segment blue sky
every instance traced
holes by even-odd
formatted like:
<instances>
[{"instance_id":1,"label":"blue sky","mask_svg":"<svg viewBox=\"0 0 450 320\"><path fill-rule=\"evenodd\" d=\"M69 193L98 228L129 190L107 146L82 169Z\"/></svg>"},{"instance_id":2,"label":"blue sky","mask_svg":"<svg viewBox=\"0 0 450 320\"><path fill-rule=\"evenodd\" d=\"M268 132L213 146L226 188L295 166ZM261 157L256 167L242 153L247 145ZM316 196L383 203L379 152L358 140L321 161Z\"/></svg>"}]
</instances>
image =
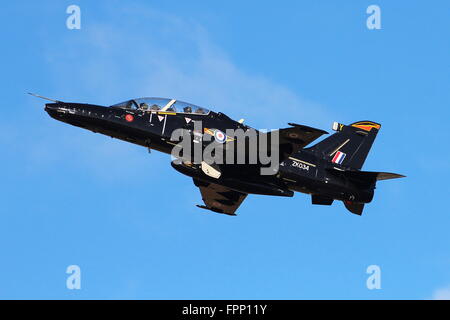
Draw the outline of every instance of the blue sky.
<instances>
[{"instance_id":1,"label":"blue sky","mask_svg":"<svg viewBox=\"0 0 450 320\"><path fill-rule=\"evenodd\" d=\"M2 116L0 120L1 175L0 238L0 298L50 299L402 299L450 298L450 213L447 206L449 191L449 55L450 5L448 1L342 1L221 1L178 1L73 1L17 1L5 3L0 12L2 47ZM292 199L249 195L235 217L211 214L194 207L202 198L190 179L172 170L169 157L89 132L54 121L43 110L43 101L24 94L30 91L62 100L109 104L140 96L173 97L224 112L257 128L279 128L292 121L329 130L333 120L345 123L367 119L382 123L382 129L363 169L403 173L408 178L379 183L374 200L360 217L349 214L339 202L330 207L312 206L309 197L299 193ZM66 267L79 264L82 273L81 290L66 289ZM382 30L366 29L366 8L372 4L380 5ZM66 29L66 8L73 3L81 7L81 30ZM366 267L380 265L382 290L366 289Z\"/></svg>"}]
</instances>

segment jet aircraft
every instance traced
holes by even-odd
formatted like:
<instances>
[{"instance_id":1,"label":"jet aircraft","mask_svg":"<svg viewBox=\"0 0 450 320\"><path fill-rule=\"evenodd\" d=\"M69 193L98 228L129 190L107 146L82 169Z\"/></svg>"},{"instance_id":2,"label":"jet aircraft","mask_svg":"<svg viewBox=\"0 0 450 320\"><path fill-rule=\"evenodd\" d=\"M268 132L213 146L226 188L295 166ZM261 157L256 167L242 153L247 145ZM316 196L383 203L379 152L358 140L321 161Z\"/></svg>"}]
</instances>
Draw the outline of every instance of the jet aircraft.
<instances>
[{"instance_id":1,"label":"jet aircraft","mask_svg":"<svg viewBox=\"0 0 450 320\"><path fill-rule=\"evenodd\" d=\"M279 144L271 152L277 152L279 162L273 174L260 175L261 163L216 164L203 161L196 163L187 159L172 162L172 166L178 171L192 178L194 183L200 190L204 205L196 205L201 208L228 215L236 215L235 212L249 194L253 194L292 197L296 191L310 195L312 204L329 206L336 200L342 201L346 208L354 214L361 215L365 204L372 201L377 181L405 177L399 174L361 170L374 141L381 127L379 123L371 121L359 121L346 125L334 121L332 128L335 133L312 145L313 141L327 133L327 131L289 122L289 127L277 130ZM235 138L226 134L230 129L246 131L254 129L244 124L243 120L235 121L223 113L214 111L175 99L157 98L143 98L133 99L109 106L58 101L34 95L52 101L45 104L45 110L54 119L98 133L162 152L170 155L179 142L172 140L172 133L179 128L190 134L191 144L200 146L203 151L212 141L223 146L231 145L235 142ZM274 136L274 131L265 132L255 131L262 135Z\"/></svg>"}]
</instances>

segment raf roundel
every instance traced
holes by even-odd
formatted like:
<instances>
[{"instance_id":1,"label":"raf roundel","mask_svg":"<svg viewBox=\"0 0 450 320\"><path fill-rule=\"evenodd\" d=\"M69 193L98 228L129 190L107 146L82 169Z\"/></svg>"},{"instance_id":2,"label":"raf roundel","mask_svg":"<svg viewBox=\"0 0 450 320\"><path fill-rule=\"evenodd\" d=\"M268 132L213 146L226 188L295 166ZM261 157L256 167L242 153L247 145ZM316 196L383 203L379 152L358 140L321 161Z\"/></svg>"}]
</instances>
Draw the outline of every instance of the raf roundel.
<instances>
[{"instance_id":1,"label":"raf roundel","mask_svg":"<svg viewBox=\"0 0 450 320\"><path fill-rule=\"evenodd\" d=\"M215 140L219 143L224 143L226 140L226 136L222 131L218 130L216 130L214 134Z\"/></svg>"},{"instance_id":2,"label":"raf roundel","mask_svg":"<svg viewBox=\"0 0 450 320\"><path fill-rule=\"evenodd\" d=\"M129 114L128 113L125 117L125 120L128 122L132 122L134 119L133 115Z\"/></svg>"}]
</instances>

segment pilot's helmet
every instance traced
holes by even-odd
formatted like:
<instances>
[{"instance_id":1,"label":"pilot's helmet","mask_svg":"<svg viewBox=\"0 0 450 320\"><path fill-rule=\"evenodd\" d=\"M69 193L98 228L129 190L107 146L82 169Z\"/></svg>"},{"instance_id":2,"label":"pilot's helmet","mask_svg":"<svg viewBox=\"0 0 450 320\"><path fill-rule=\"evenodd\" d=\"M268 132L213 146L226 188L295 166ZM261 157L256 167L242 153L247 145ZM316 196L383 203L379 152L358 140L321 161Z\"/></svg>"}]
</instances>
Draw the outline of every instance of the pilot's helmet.
<instances>
[{"instance_id":1,"label":"pilot's helmet","mask_svg":"<svg viewBox=\"0 0 450 320\"><path fill-rule=\"evenodd\" d=\"M206 113L204 109L202 108L198 108L196 111L196 113L201 114L205 114Z\"/></svg>"},{"instance_id":2,"label":"pilot's helmet","mask_svg":"<svg viewBox=\"0 0 450 320\"><path fill-rule=\"evenodd\" d=\"M187 107L184 107L183 111L186 113L192 113L192 108L189 106L185 106Z\"/></svg>"},{"instance_id":3,"label":"pilot's helmet","mask_svg":"<svg viewBox=\"0 0 450 320\"><path fill-rule=\"evenodd\" d=\"M148 108L148 105L144 102L140 104L140 109L145 110L149 109Z\"/></svg>"},{"instance_id":4,"label":"pilot's helmet","mask_svg":"<svg viewBox=\"0 0 450 320\"><path fill-rule=\"evenodd\" d=\"M150 109L153 110L159 110L160 108L158 105L154 104L153 104Z\"/></svg>"}]
</instances>

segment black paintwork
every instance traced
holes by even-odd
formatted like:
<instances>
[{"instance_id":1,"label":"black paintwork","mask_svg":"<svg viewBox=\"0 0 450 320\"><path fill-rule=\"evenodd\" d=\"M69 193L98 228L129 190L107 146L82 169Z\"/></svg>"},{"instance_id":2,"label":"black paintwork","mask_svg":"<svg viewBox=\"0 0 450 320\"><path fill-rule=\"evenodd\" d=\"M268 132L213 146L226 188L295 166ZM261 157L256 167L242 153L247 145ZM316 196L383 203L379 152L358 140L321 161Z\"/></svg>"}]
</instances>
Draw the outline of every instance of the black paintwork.
<instances>
[{"instance_id":1,"label":"black paintwork","mask_svg":"<svg viewBox=\"0 0 450 320\"><path fill-rule=\"evenodd\" d=\"M312 194L312 204L331 205L334 200L341 200L352 213L361 214L364 204L372 200L377 180L401 177L395 174L359 171L381 125L366 121L347 126L337 125L337 132L312 147L304 148L307 144L326 132L322 130L294 124L290 128L280 129L281 142L280 153L281 160L279 170L273 175L258 175L260 165L222 165L218 167L222 174L218 180L202 172L200 164L187 163L177 164L173 162L172 166L180 172L193 178L195 185L199 187L206 205L201 207L217 212L233 215L236 210L247 194L260 194L292 197L295 192ZM204 128L214 128L224 132L228 129L239 129L246 130L250 127L233 120L224 114L211 111L203 114L155 110L139 109L138 103L133 109L122 106L108 107L90 104L58 102L46 104L45 109L51 117L60 121L155 150L170 154L174 145L170 138L175 129L182 128L193 131L195 121L201 121ZM336 153L329 155L336 148L345 153L345 159L341 164L333 163L332 158Z\"/></svg>"}]
</instances>

